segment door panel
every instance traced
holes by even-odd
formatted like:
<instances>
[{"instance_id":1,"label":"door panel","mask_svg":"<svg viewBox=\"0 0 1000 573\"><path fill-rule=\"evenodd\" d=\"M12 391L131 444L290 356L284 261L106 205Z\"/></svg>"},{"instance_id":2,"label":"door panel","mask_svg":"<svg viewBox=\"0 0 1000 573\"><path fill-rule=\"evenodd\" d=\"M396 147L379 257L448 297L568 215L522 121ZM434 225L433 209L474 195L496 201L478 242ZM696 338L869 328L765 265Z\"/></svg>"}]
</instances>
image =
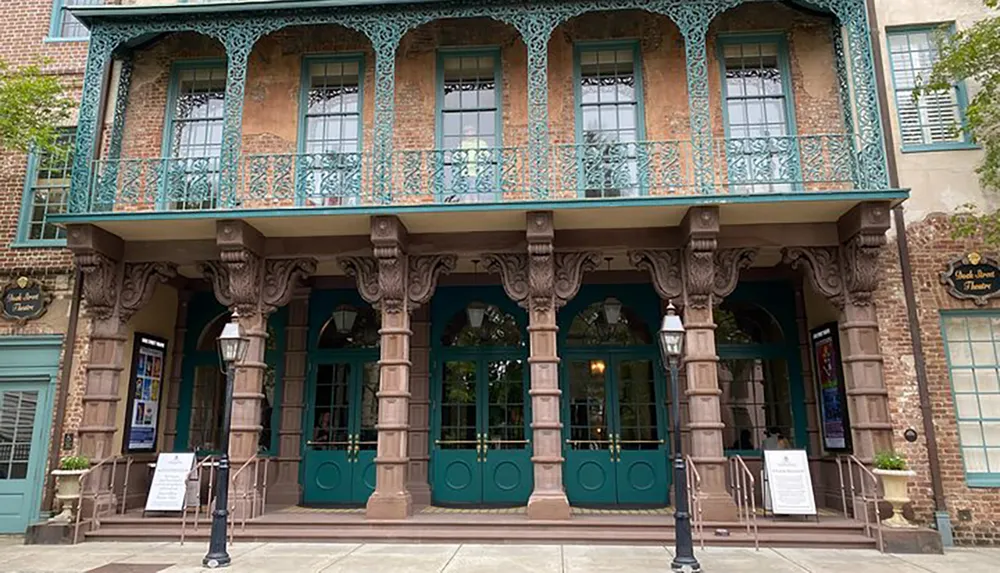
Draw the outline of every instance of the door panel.
<instances>
[{"instance_id":1,"label":"door panel","mask_svg":"<svg viewBox=\"0 0 1000 573\"><path fill-rule=\"evenodd\" d=\"M432 461L433 485L432 489L435 502L446 503L478 503L482 497L482 476L480 464L480 429L478 423L477 400L479 372L477 361L469 360L446 361L442 365L442 382L440 388L440 433L434 444L435 454Z\"/></svg>"},{"instance_id":2,"label":"door panel","mask_svg":"<svg viewBox=\"0 0 1000 573\"><path fill-rule=\"evenodd\" d=\"M353 459L352 500L357 503L365 503L374 491L376 483L376 467L374 463L377 451L377 441L378 401L377 394L379 387L379 367L376 361L363 364L356 390L358 409L355 413L357 422L354 429L355 441Z\"/></svg>"},{"instance_id":3,"label":"door panel","mask_svg":"<svg viewBox=\"0 0 1000 573\"><path fill-rule=\"evenodd\" d=\"M23 533L37 510L37 505L32 507L32 490L35 480L41 480L39 464L43 464L46 451L44 443L48 428L42 428L35 422L42 416L38 406L44 402L45 387L41 385L32 385L16 389L6 389L0 393L0 533Z\"/></svg>"},{"instance_id":4,"label":"door panel","mask_svg":"<svg viewBox=\"0 0 1000 573\"><path fill-rule=\"evenodd\" d=\"M525 365L523 360L495 360L485 363L486 388L480 392L479 409L483 410L481 420L484 424L484 450L481 459L483 479L483 502L487 504L526 504L533 488L533 470L531 466L529 448L530 443L526 436L525 415Z\"/></svg>"},{"instance_id":5,"label":"door panel","mask_svg":"<svg viewBox=\"0 0 1000 573\"><path fill-rule=\"evenodd\" d=\"M353 465L350 461L353 435L350 424L351 391L353 367L350 363L319 364L316 368L312 410L309 421L310 434L306 443L303 498L306 503L350 503L352 499Z\"/></svg>"},{"instance_id":6,"label":"door panel","mask_svg":"<svg viewBox=\"0 0 1000 573\"><path fill-rule=\"evenodd\" d=\"M668 496L667 479L667 455L665 444L659 433L659 410L652 359L618 360L615 365L616 407L616 475L618 502L622 504L666 504Z\"/></svg>"},{"instance_id":7,"label":"door panel","mask_svg":"<svg viewBox=\"0 0 1000 573\"><path fill-rule=\"evenodd\" d=\"M568 425L569 431L565 449L564 481L568 498L571 504L586 504L607 505L616 503L616 474L611 437L611 425L606 361L600 360L573 360L567 362Z\"/></svg>"}]
</instances>

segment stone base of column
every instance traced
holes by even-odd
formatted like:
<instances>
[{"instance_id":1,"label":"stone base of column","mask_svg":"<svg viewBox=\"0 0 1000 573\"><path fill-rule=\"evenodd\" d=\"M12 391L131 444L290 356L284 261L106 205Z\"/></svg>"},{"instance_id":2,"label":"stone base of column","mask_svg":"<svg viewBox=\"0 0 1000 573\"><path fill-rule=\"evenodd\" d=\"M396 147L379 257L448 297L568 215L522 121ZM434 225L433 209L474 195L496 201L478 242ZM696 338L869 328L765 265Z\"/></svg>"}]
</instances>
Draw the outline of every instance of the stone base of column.
<instances>
[{"instance_id":1,"label":"stone base of column","mask_svg":"<svg viewBox=\"0 0 1000 573\"><path fill-rule=\"evenodd\" d=\"M366 508L366 519L400 520L409 518L412 514L413 501L410 493L406 491L390 494L381 494L376 491L369 499Z\"/></svg>"},{"instance_id":2,"label":"stone base of column","mask_svg":"<svg viewBox=\"0 0 1000 573\"><path fill-rule=\"evenodd\" d=\"M429 506L431 503L431 491L430 486L426 483L410 483L406 486L409 491L413 508L419 508Z\"/></svg>"},{"instance_id":3,"label":"stone base of column","mask_svg":"<svg viewBox=\"0 0 1000 573\"><path fill-rule=\"evenodd\" d=\"M710 492L703 492L701 500L701 519L704 521L738 521L738 508L733 498L727 493L720 492L716 493Z\"/></svg>"},{"instance_id":4,"label":"stone base of column","mask_svg":"<svg viewBox=\"0 0 1000 573\"><path fill-rule=\"evenodd\" d=\"M529 519L544 520L568 520L571 516L571 509L567 498L564 492L534 492L529 499L526 512Z\"/></svg>"}]
</instances>

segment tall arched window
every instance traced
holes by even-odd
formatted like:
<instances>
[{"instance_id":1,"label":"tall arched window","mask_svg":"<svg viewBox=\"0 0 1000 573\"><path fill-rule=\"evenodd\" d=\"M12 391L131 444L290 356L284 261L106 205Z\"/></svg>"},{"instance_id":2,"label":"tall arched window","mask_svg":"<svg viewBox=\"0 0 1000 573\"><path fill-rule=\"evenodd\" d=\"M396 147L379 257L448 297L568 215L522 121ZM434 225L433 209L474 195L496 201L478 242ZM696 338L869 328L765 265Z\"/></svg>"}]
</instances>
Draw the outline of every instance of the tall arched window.
<instances>
[{"instance_id":1,"label":"tall arched window","mask_svg":"<svg viewBox=\"0 0 1000 573\"><path fill-rule=\"evenodd\" d=\"M734 451L751 451L794 447L796 440L791 404L789 366L787 358L788 346L780 325L768 311L754 303L726 300L715 310L716 340L719 356L718 375L721 391L721 408L725 427L723 437L726 449Z\"/></svg>"}]
</instances>

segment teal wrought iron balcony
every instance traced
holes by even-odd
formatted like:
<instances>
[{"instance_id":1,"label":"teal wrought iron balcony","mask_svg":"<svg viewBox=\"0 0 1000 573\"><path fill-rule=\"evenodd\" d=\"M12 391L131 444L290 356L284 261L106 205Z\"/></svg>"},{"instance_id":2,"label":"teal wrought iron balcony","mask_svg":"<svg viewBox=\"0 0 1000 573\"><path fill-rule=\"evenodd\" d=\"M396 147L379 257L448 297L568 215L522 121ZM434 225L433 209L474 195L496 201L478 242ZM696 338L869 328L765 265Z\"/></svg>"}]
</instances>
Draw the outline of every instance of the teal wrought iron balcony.
<instances>
[{"instance_id":1,"label":"teal wrought iron balcony","mask_svg":"<svg viewBox=\"0 0 1000 573\"><path fill-rule=\"evenodd\" d=\"M706 195L696 181L690 141L645 141L641 142L596 142L552 145L548 153L549 180L542 195L534 190L527 147L394 151L386 168L389 192L378 192L373 184L379 165L369 153L254 154L241 156L235 184L229 191L221 182L220 158L145 158L95 161L86 203L90 213L375 206L433 203L445 208L454 204L616 198L624 200L646 196ZM842 133L791 137L728 138L712 141L712 165L715 175L709 195L798 194L863 190L858 181L854 137Z\"/></svg>"}]
</instances>

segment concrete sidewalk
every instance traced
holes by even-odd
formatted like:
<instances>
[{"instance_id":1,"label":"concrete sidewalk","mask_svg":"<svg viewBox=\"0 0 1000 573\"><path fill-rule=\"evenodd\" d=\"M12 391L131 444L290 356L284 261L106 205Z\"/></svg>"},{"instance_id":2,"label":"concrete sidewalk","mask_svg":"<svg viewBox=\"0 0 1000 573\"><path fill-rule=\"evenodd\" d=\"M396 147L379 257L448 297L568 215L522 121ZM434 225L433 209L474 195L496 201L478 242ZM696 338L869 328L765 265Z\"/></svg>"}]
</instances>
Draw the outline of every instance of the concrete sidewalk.
<instances>
[{"instance_id":1,"label":"concrete sidewalk","mask_svg":"<svg viewBox=\"0 0 1000 573\"><path fill-rule=\"evenodd\" d=\"M304 573L607 573L669 573L672 548L659 546L451 545L331 544L238 543L230 549L233 559L232 572ZM965 548L952 550L942 556L883 555L871 550L747 549L710 548L696 553L706 573L801 573L805 572L868 573L997 573L1000 569L1000 548ZM202 572L201 560L207 548L204 543L87 543L74 546L24 546L15 538L7 538L0 545L0 573L21 573L165 573Z\"/></svg>"}]
</instances>

